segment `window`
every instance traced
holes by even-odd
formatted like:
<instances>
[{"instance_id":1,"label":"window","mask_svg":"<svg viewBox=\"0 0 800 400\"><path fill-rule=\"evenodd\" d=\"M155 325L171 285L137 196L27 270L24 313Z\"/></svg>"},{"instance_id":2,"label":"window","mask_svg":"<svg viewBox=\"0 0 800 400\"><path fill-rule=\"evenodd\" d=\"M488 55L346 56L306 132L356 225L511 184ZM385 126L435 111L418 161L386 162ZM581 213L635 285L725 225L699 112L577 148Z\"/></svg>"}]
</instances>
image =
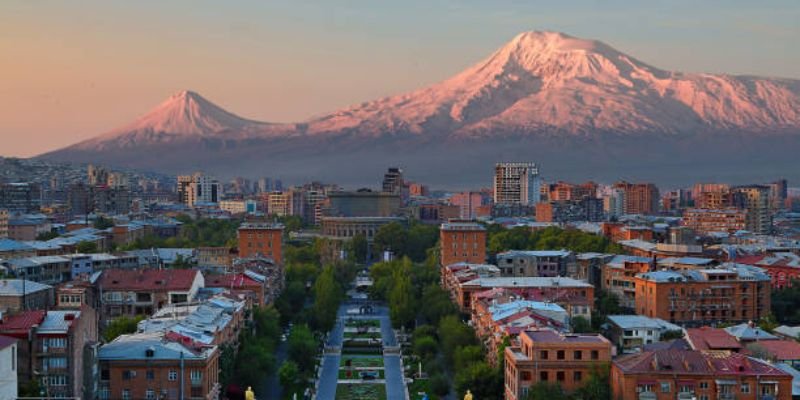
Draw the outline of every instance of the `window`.
<instances>
[{"instance_id":1,"label":"window","mask_svg":"<svg viewBox=\"0 0 800 400\"><path fill-rule=\"evenodd\" d=\"M130 400L131 398L130 390L128 389L123 389L122 392L122 399L125 400Z\"/></svg>"},{"instance_id":2,"label":"window","mask_svg":"<svg viewBox=\"0 0 800 400\"><path fill-rule=\"evenodd\" d=\"M660 384L661 388L661 392L664 393L669 393L671 388L670 387L670 383L668 382L663 382Z\"/></svg>"},{"instance_id":3,"label":"window","mask_svg":"<svg viewBox=\"0 0 800 400\"><path fill-rule=\"evenodd\" d=\"M101 387L99 391L99 396L100 400L108 400L110 396L110 391L108 387Z\"/></svg>"},{"instance_id":4,"label":"window","mask_svg":"<svg viewBox=\"0 0 800 400\"><path fill-rule=\"evenodd\" d=\"M582 371L574 371L573 374L573 380L574 382L578 382L582 381Z\"/></svg>"},{"instance_id":5,"label":"window","mask_svg":"<svg viewBox=\"0 0 800 400\"><path fill-rule=\"evenodd\" d=\"M564 360L565 358L565 351L563 350L558 350L557 353L557 359L560 360Z\"/></svg>"},{"instance_id":6,"label":"window","mask_svg":"<svg viewBox=\"0 0 800 400\"><path fill-rule=\"evenodd\" d=\"M699 383L699 388L702 389L708 389L708 382L707 382L704 381Z\"/></svg>"},{"instance_id":7,"label":"window","mask_svg":"<svg viewBox=\"0 0 800 400\"><path fill-rule=\"evenodd\" d=\"M190 375L190 379L192 384L199 384L202 378L202 371L200 370L191 370Z\"/></svg>"},{"instance_id":8,"label":"window","mask_svg":"<svg viewBox=\"0 0 800 400\"><path fill-rule=\"evenodd\" d=\"M599 358L599 351L595 350L592 350L591 353L591 359L594 360L598 360Z\"/></svg>"},{"instance_id":9,"label":"window","mask_svg":"<svg viewBox=\"0 0 800 400\"><path fill-rule=\"evenodd\" d=\"M136 376L135 371L131 370L124 370L122 374L122 379L125 380L130 380L134 377Z\"/></svg>"},{"instance_id":10,"label":"window","mask_svg":"<svg viewBox=\"0 0 800 400\"><path fill-rule=\"evenodd\" d=\"M155 391L151 389L147 389L145 393L145 396L146 400L155 400Z\"/></svg>"},{"instance_id":11,"label":"window","mask_svg":"<svg viewBox=\"0 0 800 400\"><path fill-rule=\"evenodd\" d=\"M573 352L573 359L576 360L581 360L582 358L582 351L578 350L577 350Z\"/></svg>"},{"instance_id":12,"label":"window","mask_svg":"<svg viewBox=\"0 0 800 400\"><path fill-rule=\"evenodd\" d=\"M699 400L709 400L709 396L704 394L702 395L700 395Z\"/></svg>"},{"instance_id":13,"label":"window","mask_svg":"<svg viewBox=\"0 0 800 400\"><path fill-rule=\"evenodd\" d=\"M556 378L558 382L562 382L565 381L565 372L563 371L557 371Z\"/></svg>"},{"instance_id":14,"label":"window","mask_svg":"<svg viewBox=\"0 0 800 400\"><path fill-rule=\"evenodd\" d=\"M47 359L46 358L47 365L51 368L66 368L67 366L67 359L64 357L55 357Z\"/></svg>"},{"instance_id":15,"label":"window","mask_svg":"<svg viewBox=\"0 0 800 400\"><path fill-rule=\"evenodd\" d=\"M548 372L546 371L541 371L540 374L540 381L546 382L547 380L548 382Z\"/></svg>"},{"instance_id":16,"label":"window","mask_svg":"<svg viewBox=\"0 0 800 400\"><path fill-rule=\"evenodd\" d=\"M750 387L749 383L742 383L740 389L741 393L748 394L750 393Z\"/></svg>"},{"instance_id":17,"label":"window","mask_svg":"<svg viewBox=\"0 0 800 400\"><path fill-rule=\"evenodd\" d=\"M146 373L146 379L149 380L153 380L155 379L154 375L155 375L153 370L147 370Z\"/></svg>"},{"instance_id":18,"label":"window","mask_svg":"<svg viewBox=\"0 0 800 400\"><path fill-rule=\"evenodd\" d=\"M549 359L548 358L548 351L544 350L540 351L540 359L545 360Z\"/></svg>"},{"instance_id":19,"label":"window","mask_svg":"<svg viewBox=\"0 0 800 400\"><path fill-rule=\"evenodd\" d=\"M49 338L46 343L50 346L48 347L59 348L65 348L66 346L66 338L60 337L57 338Z\"/></svg>"},{"instance_id":20,"label":"window","mask_svg":"<svg viewBox=\"0 0 800 400\"><path fill-rule=\"evenodd\" d=\"M177 371L175 370L169 370L168 375L168 380L171 381L176 381L177 379Z\"/></svg>"}]
</instances>

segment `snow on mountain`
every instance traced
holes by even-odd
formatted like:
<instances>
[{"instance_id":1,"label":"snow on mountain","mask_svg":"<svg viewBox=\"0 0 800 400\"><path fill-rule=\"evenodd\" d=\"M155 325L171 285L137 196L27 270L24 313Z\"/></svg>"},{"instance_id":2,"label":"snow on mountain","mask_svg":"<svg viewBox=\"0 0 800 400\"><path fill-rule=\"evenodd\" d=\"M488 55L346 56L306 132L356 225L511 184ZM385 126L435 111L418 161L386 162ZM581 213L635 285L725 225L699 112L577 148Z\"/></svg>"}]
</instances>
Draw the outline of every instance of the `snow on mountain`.
<instances>
[{"instance_id":1,"label":"snow on mountain","mask_svg":"<svg viewBox=\"0 0 800 400\"><path fill-rule=\"evenodd\" d=\"M663 71L622 53L599 41L579 39L557 32L526 32L519 35L484 60L448 80L410 93L360 104L309 122L309 133L322 133L346 130L359 132L368 136L397 131L413 134L439 134L460 137L492 134L558 132L589 134L600 131L612 131L618 133L684 133L702 130L739 130L758 131L800 127L800 85L799 81L702 74L687 74Z\"/></svg>"},{"instance_id":2,"label":"snow on mountain","mask_svg":"<svg viewBox=\"0 0 800 400\"><path fill-rule=\"evenodd\" d=\"M261 137L292 129L292 127L276 124L272 124L245 119L229 112L214 104L195 92L184 90L173 95L156 107L127 126L112 131L100 136L78 144L74 147L85 149L130 148L138 146L206 138L236 140L252 137Z\"/></svg>"}]
</instances>

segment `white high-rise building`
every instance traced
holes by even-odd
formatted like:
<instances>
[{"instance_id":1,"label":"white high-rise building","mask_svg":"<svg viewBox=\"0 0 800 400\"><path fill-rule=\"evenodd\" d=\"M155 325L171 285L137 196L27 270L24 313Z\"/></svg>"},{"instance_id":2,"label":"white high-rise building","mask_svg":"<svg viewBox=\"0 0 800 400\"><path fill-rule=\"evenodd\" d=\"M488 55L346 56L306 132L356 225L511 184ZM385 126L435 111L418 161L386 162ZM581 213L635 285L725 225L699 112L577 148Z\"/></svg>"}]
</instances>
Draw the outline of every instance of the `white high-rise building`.
<instances>
[{"instance_id":1,"label":"white high-rise building","mask_svg":"<svg viewBox=\"0 0 800 400\"><path fill-rule=\"evenodd\" d=\"M494 204L521 205L531 206L537 204L540 200L540 195L541 179L539 175L538 167L535 163L525 162L511 162L507 163L497 163L495 167L494 186Z\"/></svg>"},{"instance_id":2,"label":"white high-rise building","mask_svg":"<svg viewBox=\"0 0 800 400\"><path fill-rule=\"evenodd\" d=\"M221 199L222 195L222 185L215 179L198 172L192 175L187 175L177 176L179 201L193 208L196 204L209 203L217 204Z\"/></svg>"}]
</instances>

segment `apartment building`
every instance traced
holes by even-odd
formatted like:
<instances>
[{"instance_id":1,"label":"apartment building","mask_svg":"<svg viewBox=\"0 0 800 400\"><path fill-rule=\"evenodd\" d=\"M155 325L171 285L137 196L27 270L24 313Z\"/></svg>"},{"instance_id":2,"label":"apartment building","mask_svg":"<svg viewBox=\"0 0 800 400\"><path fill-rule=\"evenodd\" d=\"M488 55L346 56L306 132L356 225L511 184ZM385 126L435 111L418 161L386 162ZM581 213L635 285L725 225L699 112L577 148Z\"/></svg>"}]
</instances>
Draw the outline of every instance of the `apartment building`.
<instances>
[{"instance_id":1,"label":"apartment building","mask_svg":"<svg viewBox=\"0 0 800 400\"><path fill-rule=\"evenodd\" d=\"M486 251L487 233L485 228L481 225L475 222L461 221L452 221L444 223L440 226L440 265L445 266L461 262L480 264L486 262Z\"/></svg>"},{"instance_id":2,"label":"apartment building","mask_svg":"<svg viewBox=\"0 0 800 400\"><path fill-rule=\"evenodd\" d=\"M121 335L113 341L100 347L98 354L100 374L99 400L122 399L154 399L158 398L173 399L214 400L218 398L221 390L219 382L219 351L217 346L203 344L178 336L160 333L139 333L127 335Z\"/></svg>"},{"instance_id":3,"label":"apartment building","mask_svg":"<svg viewBox=\"0 0 800 400\"><path fill-rule=\"evenodd\" d=\"M610 377L613 400L637 399L642 400L665 400L669 399L690 400L766 399L777 400L792 400L792 376L769 363L740 354L724 351L670 350L647 351L621 357L612 362Z\"/></svg>"},{"instance_id":4,"label":"apartment building","mask_svg":"<svg viewBox=\"0 0 800 400\"><path fill-rule=\"evenodd\" d=\"M519 336L520 345L507 347L505 353L504 387L506 400L526 400L530 388L540 382L557 383L565 392L570 393L583 386L594 369L602 367L611 361L612 351L611 342L600 334L566 334L547 329L522 332Z\"/></svg>"},{"instance_id":5,"label":"apartment building","mask_svg":"<svg viewBox=\"0 0 800 400\"><path fill-rule=\"evenodd\" d=\"M284 226L280 224L256 223L244 223L239 228L237 234L239 253L239 257L243 258L258 257L266 257L272 259L275 263L282 264L282 242Z\"/></svg>"},{"instance_id":6,"label":"apartment building","mask_svg":"<svg viewBox=\"0 0 800 400\"><path fill-rule=\"evenodd\" d=\"M728 263L712 269L697 269L677 271L657 271L638 274L634 280L635 290L635 313L653 318L660 318L671 322L692 325L709 325L715 323L745 322L766 316L770 311L770 277L761 269L741 264Z\"/></svg>"},{"instance_id":7,"label":"apartment building","mask_svg":"<svg viewBox=\"0 0 800 400\"><path fill-rule=\"evenodd\" d=\"M624 192L624 214L637 214L650 215L659 212L659 190L653 183L631 183L622 181L614 184L613 188L620 189Z\"/></svg>"},{"instance_id":8,"label":"apartment building","mask_svg":"<svg viewBox=\"0 0 800 400\"><path fill-rule=\"evenodd\" d=\"M540 201L541 191L541 180L538 167L535 163L525 162L510 162L506 163L496 163L495 168L494 183L493 187L494 191L494 204L515 205L533 206Z\"/></svg>"},{"instance_id":9,"label":"apartment building","mask_svg":"<svg viewBox=\"0 0 800 400\"><path fill-rule=\"evenodd\" d=\"M50 307L54 301L53 287L49 285L28 280L18 279L2 279L0 282L0 312L14 312L28 310L44 309Z\"/></svg>"}]
</instances>

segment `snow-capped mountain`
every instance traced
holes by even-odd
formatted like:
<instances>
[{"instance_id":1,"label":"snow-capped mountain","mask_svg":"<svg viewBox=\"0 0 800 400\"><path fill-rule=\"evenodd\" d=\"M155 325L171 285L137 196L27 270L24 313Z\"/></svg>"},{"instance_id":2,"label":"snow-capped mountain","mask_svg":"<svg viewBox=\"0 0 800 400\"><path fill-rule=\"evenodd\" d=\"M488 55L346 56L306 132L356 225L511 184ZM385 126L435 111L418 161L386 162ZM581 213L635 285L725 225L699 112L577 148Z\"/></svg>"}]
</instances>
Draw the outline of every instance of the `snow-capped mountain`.
<instances>
[{"instance_id":1,"label":"snow-capped mountain","mask_svg":"<svg viewBox=\"0 0 800 400\"><path fill-rule=\"evenodd\" d=\"M146 146L196 140L205 138L210 139L240 140L247 138L268 136L284 127L278 124L271 124L245 119L229 112L214 104L195 92L184 90L173 95L156 107L130 124L97 137L74 145L74 148L100 151L123 148L135 150L139 146Z\"/></svg>"},{"instance_id":2,"label":"snow-capped mountain","mask_svg":"<svg viewBox=\"0 0 800 400\"><path fill-rule=\"evenodd\" d=\"M681 73L658 69L598 41L581 39L554 32L523 32L482 61L447 80L412 92L363 103L297 124L272 124L244 119L221 109L192 91L178 93L130 125L40 157L64 161L95 162L169 172L184 172L195 167L232 176L271 170L287 179L327 178L343 182L365 182L364 176L391 164L407 165L436 175L423 177L429 182L468 183L480 180L493 162L506 159L538 161L554 175L568 180L571 176L615 179L620 177L662 179L664 174L685 178L686 172L707 174L716 180L750 162L749 173L791 175L784 170L800 171L796 155L800 148L800 81L744 76ZM642 166L655 167L651 176ZM482 174L470 178L470 171Z\"/></svg>"},{"instance_id":3,"label":"snow-capped mountain","mask_svg":"<svg viewBox=\"0 0 800 400\"><path fill-rule=\"evenodd\" d=\"M711 130L771 131L785 129L800 129L800 81L718 75L673 73L652 67L601 42L576 38L557 32L527 32L519 35L486 59L448 80L408 94L372 101L311 121L310 133L354 130L370 135L399 130L415 134L443 134L453 136L503 135L510 132L532 134L555 131L573 134L589 134L605 131L620 133L682 133Z\"/></svg>"}]
</instances>

